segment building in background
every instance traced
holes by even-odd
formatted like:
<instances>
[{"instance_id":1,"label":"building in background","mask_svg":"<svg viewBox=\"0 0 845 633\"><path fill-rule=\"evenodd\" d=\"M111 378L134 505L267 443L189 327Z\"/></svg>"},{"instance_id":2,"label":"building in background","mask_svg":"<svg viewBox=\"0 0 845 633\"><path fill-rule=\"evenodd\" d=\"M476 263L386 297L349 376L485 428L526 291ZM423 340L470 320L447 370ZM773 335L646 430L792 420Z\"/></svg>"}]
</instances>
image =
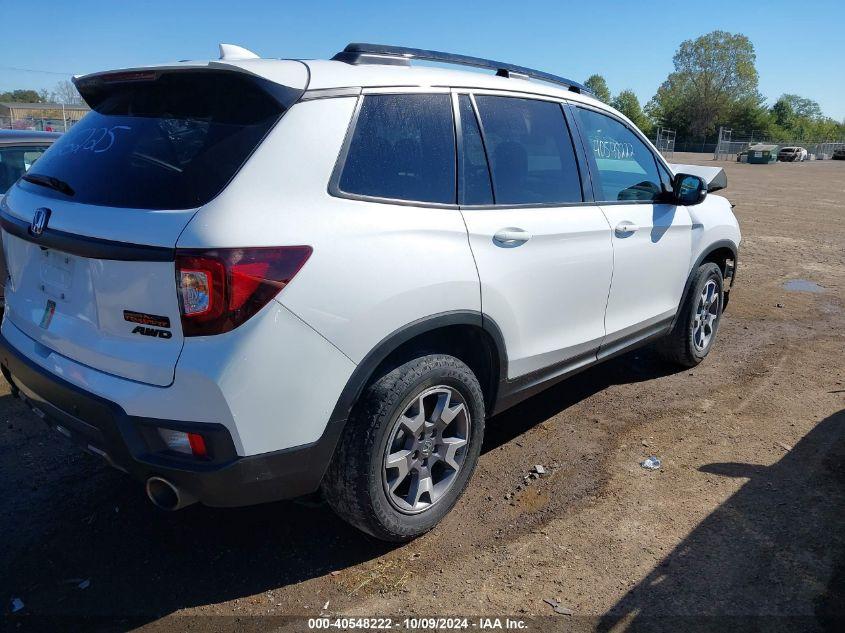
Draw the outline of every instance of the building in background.
<instances>
[{"instance_id":1,"label":"building in background","mask_svg":"<svg viewBox=\"0 0 845 633\"><path fill-rule=\"evenodd\" d=\"M84 105L70 105L55 103L33 103L1 102L0 107L0 128L64 132L83 117L91 109Z\"/></svg>"}]
</instances>

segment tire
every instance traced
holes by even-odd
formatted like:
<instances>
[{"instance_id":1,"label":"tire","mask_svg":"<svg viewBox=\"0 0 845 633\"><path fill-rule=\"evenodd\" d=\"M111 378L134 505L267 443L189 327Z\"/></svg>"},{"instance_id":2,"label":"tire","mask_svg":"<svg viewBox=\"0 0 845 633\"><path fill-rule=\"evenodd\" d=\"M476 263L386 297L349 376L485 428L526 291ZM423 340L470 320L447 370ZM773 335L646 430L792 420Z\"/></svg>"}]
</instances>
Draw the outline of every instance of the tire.
<instances>
[{"instance_id":1,"label":"tire","mask_svg":"<svg viewBox=\"0 0 845 633\"><path fill-rule=\"evenodd\" d=\"M329 505L342 518L361 530L381 540L400 542L413 539L432 529L454 506L463 492L476 466L484 434L485 408L481 387L474 373L460 360L449 355L431 354L412 359L382 375L369 385L353 409L323 482L323 493ZM388 459L399 464L402 468L389 468ZM428 489L425 480L430 475L428 483L437 485ZM426 439L421 441L418 434L426 434ZM458 449L463 434L466 441ZM408 450L408 459L401 458ZM429 440L428 432L436 436Z\"/></svg>"},{"instance_id":2,"label":"tire","mask_svg":"<svg viewBox=\"0 0 845 633\"><path fill-rule=\"evenodd\" d=\"M686 296L676 323L671 332L657 344L657 349L661 356L671 363L689 368L698 365L708 354L714 343L720 322L724 306L723 279L721 270L715 263L705 263L698 268L692 281L690 293ZM704 296L705 290L715 286L712 297L708 303ZM710 321L709 325L698 325L701 320ZM700 313L704 314L703 320Z\"/></svg>"}]
</instances>

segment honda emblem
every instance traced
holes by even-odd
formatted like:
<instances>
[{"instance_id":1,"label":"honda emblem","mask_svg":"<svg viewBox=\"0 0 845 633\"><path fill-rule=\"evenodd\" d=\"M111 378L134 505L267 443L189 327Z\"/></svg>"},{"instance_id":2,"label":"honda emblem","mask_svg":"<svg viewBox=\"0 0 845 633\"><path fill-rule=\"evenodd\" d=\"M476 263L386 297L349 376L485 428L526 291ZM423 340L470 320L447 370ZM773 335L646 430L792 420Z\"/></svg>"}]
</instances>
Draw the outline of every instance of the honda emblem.
<instances>
[{"instance_id":1,"label":"honda emblem","mask_svg":"<svg viewBox=\"0 0 845 633\"><path fill-rule=\"evenodd\" d=\"M51 212L50 208L38 208L35 212L30 227L30 233L36 237L42 235L47 225Z\"/></svg>"}]
</instances>

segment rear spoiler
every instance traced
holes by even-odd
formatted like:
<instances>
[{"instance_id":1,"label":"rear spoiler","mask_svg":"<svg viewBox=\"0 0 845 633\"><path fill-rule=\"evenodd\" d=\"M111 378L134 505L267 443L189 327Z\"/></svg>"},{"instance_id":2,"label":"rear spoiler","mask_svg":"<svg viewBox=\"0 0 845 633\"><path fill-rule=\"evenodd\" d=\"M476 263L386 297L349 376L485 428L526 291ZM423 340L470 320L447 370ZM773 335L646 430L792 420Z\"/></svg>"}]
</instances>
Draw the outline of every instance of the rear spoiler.
<instances>
[{"instance_id":1,"label":"rear spoiler","mask_svg":"<svg viewBox=\"0 0 845 633\"><path fill-rule=\"evenodd\" d=\"M72 80L80 94L90 107L95 108L97 103L88 99L92 92L96 92L107 84L150 81L155 79L164 73L197 71L225 71L242 73L261 82L266 91L287 107L297 100L306 89L309 81L308 67L302 62L297 60L270 60L246 57L247 49L240 49L246 52L240 57L234 57L230 54L218 60L202 61L189 61L105 71L73 76ZM221 48L221 55L229 49Z\"/></svg>"},{"instance_id":2,"label":"rear spoiler","mask_svg":"<svg viewBox=\"0 0 845 633\"><path fill-rule=\"evenodd\" d=\"M697 176L703 179L707 184L709 193L727 188L727 177L723 168L684 164L668 164L674 174L683 173Z\"/></svg>"}]
</instances>

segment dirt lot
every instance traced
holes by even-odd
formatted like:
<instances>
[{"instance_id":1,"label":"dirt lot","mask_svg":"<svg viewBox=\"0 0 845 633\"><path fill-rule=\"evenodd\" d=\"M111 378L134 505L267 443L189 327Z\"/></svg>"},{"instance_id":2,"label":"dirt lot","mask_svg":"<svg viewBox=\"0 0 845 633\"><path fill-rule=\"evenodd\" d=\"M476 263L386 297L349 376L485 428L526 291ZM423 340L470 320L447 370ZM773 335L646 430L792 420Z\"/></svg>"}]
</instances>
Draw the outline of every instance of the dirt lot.
<instances>
[{"instance_id":1,"label":"dirt lot","mask_svg":"<svg viewBox=\"0 0 845 633\"><path fill-rule=\"evenodd\" d=\"M544 616L536 621L541 627L687 630L692 627L803 630L833 629L845 611L845 161L762 166L721 162L730 175L726 196L734 202L744 235L737 283L713 354L694 371L670 372L646 349L583 373L491 421L477 476L457 508L438 529L413 543L397 547L376 542L347 527L316 499L226 511L194 506L172 515L155 510L144 498L141 485L63 443L10 396L5 381L0 389L0 594L6 612L13 597L25 603L23 614L117 616L111 627L202 628L237 623L263 628L271 622L248 616L299 614ZM783 284L798 278L820 284L820 292L788 291ZM543 464L550 474L519 489L533 464ZM661 471L645 471L638 463L652 453L664 460ZM555 615L544 599L557 599L576 615ZM239 620L178 618L187 615L237 615ZM674 161L712 163L703 155L684 155Z\"/></svg>"}]
</instances>

